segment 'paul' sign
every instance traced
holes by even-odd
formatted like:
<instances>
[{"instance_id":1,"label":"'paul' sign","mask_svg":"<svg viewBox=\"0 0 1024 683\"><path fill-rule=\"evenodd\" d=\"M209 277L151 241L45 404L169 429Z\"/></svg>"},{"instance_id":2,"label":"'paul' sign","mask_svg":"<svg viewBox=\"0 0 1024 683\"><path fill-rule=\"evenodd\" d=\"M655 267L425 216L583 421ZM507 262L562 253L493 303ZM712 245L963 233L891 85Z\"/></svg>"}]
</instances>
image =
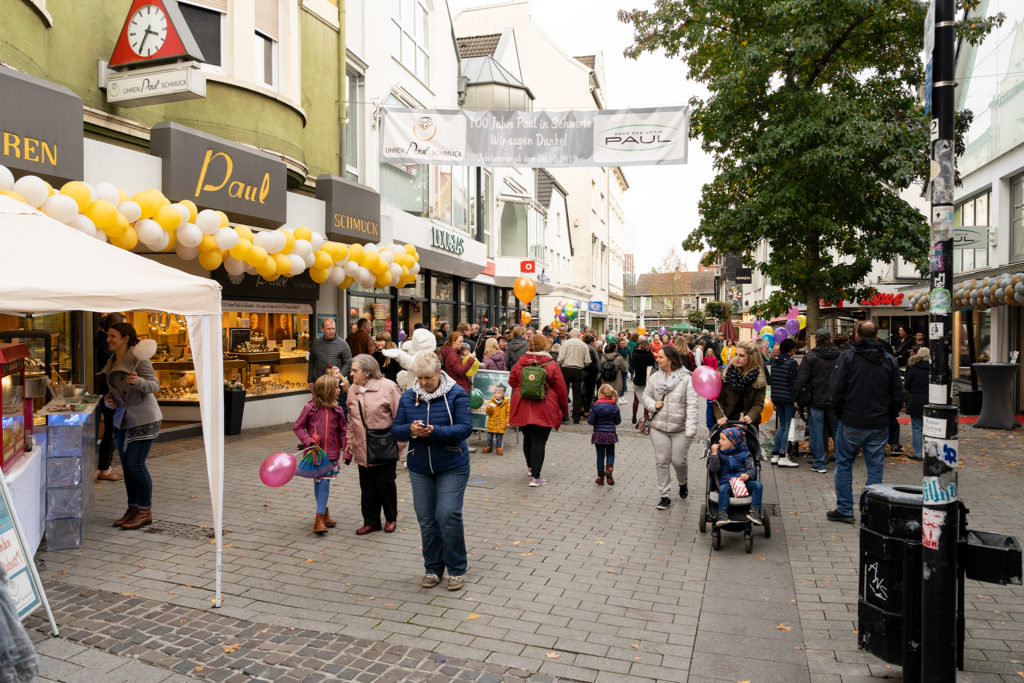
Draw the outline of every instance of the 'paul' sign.
<instances>
[{"instance_id":1,"label":"'paul' sign","mask_svg":"<svg viewBox=\"0 0 1024 683\"><path fill-rule=\"evenodd\" d=\"M287 184L285 163L270 155L172 122L164 122L152 126L150 153L162 157L164 194L174 201L190 199L199 207L225 211L232 219L246 224L262 227L278 227L286 221L286 198Z\"/></svg>"}]
</instances>

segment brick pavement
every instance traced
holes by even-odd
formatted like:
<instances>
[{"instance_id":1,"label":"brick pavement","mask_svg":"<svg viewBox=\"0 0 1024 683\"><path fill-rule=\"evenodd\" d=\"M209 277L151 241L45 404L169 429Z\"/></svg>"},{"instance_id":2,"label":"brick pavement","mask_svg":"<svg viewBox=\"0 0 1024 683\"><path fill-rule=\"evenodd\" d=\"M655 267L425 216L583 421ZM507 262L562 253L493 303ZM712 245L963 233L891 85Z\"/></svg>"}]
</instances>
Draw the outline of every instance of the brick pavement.
<instances>
[{"instance_id":1,"label":"brick pavement","mask_svg":"<svg viewBox=\"0 0 1024 683\"><path fill-rule=\"evenodd\" d=\"M754 555L744 554L741 534L726 534L721 551L711 552L710 536L697 533L699 491L703 489L703 467L696 444L691 453L691 499L659 512L648 441L622 428L615 487L593 487L594 461L587 431L574 425L551 437L545 471L549 486L530 489L514 434L506 438L506 456L476 454L465 506L470 565L464 592L419 588L422 566L407 477L399 471L399 533L354 536L361 523L355 470L345 470L331 494L331 509L339 527L323 538L312 535L312 484L298 479L277 490L260 485L256 470L266 454L295 445L287 427L256 430L227 440L225 493L224 607L212 611L213 563L205 467L197 439L156 445L152 459L155 525L145 532L123 532L108 525L124 508L120 484L97 484L96 507L83 550L40 553L48 565L43 575L64 637L41 639L45 677L57 680L117 679L119 667L145 667L141 680L248 680L287 668L295 680L333 678L363 666L362 680L728 680L829 681L898 674L856 648L856 529L824 521L832 479L803 470L778 472L766 473L766 503L774 503L773 538L755 537ZM1009 660L1023 652L1024 596L1018 588L980 585L968 587L968 680L1010 680ZM978 488L1008 495L1019 488L1019 473L1005 447L960 478L967 498ZM1024 535L1008 507L991 497L970 506L975 527ZM912 480L910 464L889 467L886 480ZM965 468L972 467L973 439L964 437ZM1003 457L1005 471L987 465Z\"/></svg>"}]
</instances>

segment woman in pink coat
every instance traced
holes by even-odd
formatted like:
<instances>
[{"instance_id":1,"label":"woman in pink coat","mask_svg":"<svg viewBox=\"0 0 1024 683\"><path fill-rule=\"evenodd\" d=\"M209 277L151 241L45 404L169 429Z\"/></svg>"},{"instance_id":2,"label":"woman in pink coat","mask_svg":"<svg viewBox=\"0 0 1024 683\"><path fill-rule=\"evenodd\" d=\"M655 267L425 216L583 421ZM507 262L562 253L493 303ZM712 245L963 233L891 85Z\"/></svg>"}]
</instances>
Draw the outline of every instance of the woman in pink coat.
<instances>
[{"instance_id":1,"label":"woman in pink coat","mask_svg":"<svg viewBox=\"0 0 1024 683\"><path fill-rule=\"evenodd\" d=\"M381 511L385 521L383 529L386 534L396 530L397 515L396 462L368 466L366 450L366 429L390 429L394 421L401 395L399 388L395 383L383 377L377 361L371 355L359 354L352 359L351 382L347 402L349 413L346 454L358 464L363 524L356 532L358 536L381 530Z\"/></svg>"}]
</instances>

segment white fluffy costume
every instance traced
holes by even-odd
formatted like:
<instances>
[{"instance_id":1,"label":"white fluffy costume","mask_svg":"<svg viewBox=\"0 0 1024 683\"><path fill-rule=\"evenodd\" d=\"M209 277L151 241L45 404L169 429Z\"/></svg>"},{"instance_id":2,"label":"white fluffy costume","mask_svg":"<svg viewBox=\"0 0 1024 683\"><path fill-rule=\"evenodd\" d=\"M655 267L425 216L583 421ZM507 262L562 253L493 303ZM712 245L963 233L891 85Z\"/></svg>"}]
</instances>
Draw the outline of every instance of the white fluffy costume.
<instances>
[{"instance_id":1,"label":"white fluffy costume","mask_svg":"<svg viewBox=\"0 0 1024 683\"><path fill-rule=\"evenodd\" d=\"M382 353L386 356L397 360L403 369L397 376L398 386L404 391L411 388L416 378L410 370L414 359L422 353L435 353L437 344L435 335L425 328L420 328L415 330L410 338L402 344L400 348L383 350Z\"/></svg>"}]
</instances>

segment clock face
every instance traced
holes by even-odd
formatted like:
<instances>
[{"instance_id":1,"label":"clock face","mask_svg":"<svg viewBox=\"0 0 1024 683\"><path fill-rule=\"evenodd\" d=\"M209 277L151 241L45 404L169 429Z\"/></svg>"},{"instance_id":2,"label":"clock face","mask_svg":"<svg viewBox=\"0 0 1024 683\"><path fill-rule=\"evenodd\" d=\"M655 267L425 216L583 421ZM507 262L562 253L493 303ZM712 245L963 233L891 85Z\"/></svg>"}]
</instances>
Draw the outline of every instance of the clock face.
<instances>
[{"instance_id":1,"label":"clock face","mask_svg":"<svg viewBox=\"0 0 1024 683\"><path fill-rule=\"evenodd\" d=\"M166 40L168 32L168 19L164 11L158 6L150 4L139 7L129 20L128 27L128 39L129 45L134 52L141 57L150 57L160 50Z\"/></svg>"}]
</instances>

